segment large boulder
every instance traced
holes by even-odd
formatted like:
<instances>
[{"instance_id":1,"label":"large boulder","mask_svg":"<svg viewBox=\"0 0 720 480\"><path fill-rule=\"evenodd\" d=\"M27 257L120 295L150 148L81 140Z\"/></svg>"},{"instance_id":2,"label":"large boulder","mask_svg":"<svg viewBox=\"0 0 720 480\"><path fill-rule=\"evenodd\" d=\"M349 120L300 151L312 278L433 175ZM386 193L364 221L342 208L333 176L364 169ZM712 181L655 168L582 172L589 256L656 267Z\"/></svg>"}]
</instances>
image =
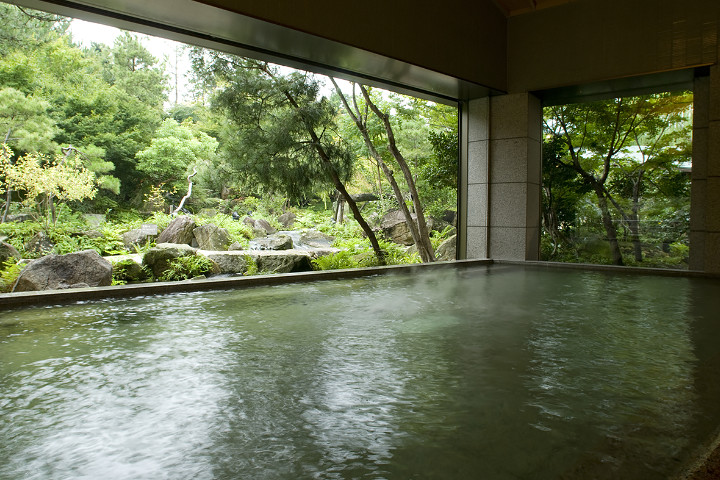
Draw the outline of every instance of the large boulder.
<instances>
[{"instance_id":1,"label":"large boulder","mask_svg":"<svg viewBox=\"0 0 720 480\"><path fill-rule=\"evenodd\" d=\"M253 242L259 250L288 250L293 249L293 240L289 235L281 234L273 235L256 239Z\"/></svg>"},{"instance_id":2,"label":"large boulder","mask_svg":"<svg viewBox=\"0 0 720 480\"><path fill-rule=\"evenodd\" d=\"M141 254L129 254L125 255L116 255L103 257L112 264L113 274L115 279L127 282L135 282L145 280L147 275L142 267L143 257Z\"/></svg>"},{"instance_id":3,"label":"large boulder","mask_svg":"<svg viewBox=\"0 0 720 480\"><path fill-rule=\"evenodd\" d=\"M2 268L2 264L4 264L7 260L12 258L16 261L22 257L15 247L10 244L3 241L4 242L0 242L0 268Z\"/></svg>"},{"instance_id":4,"label":"large boulder","mask_svg":"<svg viewBox=\"0 0 720 480\"><path fill-rule=\"evenodd\" d=\"M277 231L267 220L261 219L254 219L250 217L246 217L245 217L242 222L252 227L255 232L261 235L270 235L276 233Z\"/></svg>"},{"instance_id":5,"label":"large boulder","mask_svg":"<svg viewBox=\"0 0 720 480\"><path fill-rule=\"evenodd\" d=\"M162 233L158 236L157 241L158 244L164 243L183 244L190 245L194 239L193 231L197 225L191 217L183 215L174 219Z\"/></svg>"},{"instance_id":6,"label":"large boulder","mask_svg":"<svg viewBox=\"0 0 720 480\"><path fill-rule=\"evenodd\" d=\"M21 273L14 287L13 292L60 289L83 287L110 286L112 281L112 267L109 261L103 258L93 249L64 255L49 255L29 263Z\"/></svg>"},{"instance_id":7,"label":"large boulder","mask_svg":"<svg viewBox=\"0 0 720 480\"><path fill-rule=\"evenodd\" d=\"M307 246L313 248L317 248L324 249L331 248L332 244L335 240L335 237L325 234L316 230L311 229L304 232L300 235L299 242L302 245Z\"/></svg>"},{"instance_id":8,"label":"large boulder","mask_svg":"<svg viewBox=\"0 0 720 480\"><path fill-rule=\"evenodd\" d=\"M154 224L143 224L140 228L131 230L123 234L123 243L128 250L132 250L136 246L140 247L158 239L158 226Z\"/></svg>"},{"instance_id":9,"label":"large boulder","mask_svg":"<svg viewBox=\"0 0 720 480\"><path fill-rule=\"evenodd\" d=\"M224 274L241 274L246 272L248 268L248 259L251 258L247 251L201 251L196 252L200 255L204 255L215 263L219 268L219 273Z\"/></svg>"},{"instance_id":10,"label":"large boulder","mask_svg":"<svg viewBox=\"0 0 720 480\"><path fill-rule=\"evenodd\" d=\"M295 213L291 212L286 212L284 213L278 217L278 222L284 226L287 229L291 228L295 222L297 217Z\"/></svg>"},{"instance_id":11,"label":"large boulder","mask_svg":"<svg viewBox=\"0 0 720 480\"><path fill-rule=\"evenodd\" d=\"M457 236L453 235L441 243L438 247L435 253L437 260L442 261L451 261L456 260L456 242Z\"/></svg>"},{"instance_id":12,"label":"large boulder","mask_svg":"<svg viewBox=\"0 0 720 480\"><path fill-rule=\"evenodd\" d=\"M171 261L179 257L195 255L197 250L189 245L185 244L169 243L160 243L146 252L143 258L143 265L150 268L154 276L158 277L169 269Z\"/></svg>"},{"instance_id":13,"label":"large boulder","mask_svg":"<svg viewBox=\"0 0 720 480\"><path fill-rule=\"evenodd\" d=\"M208 224L195 228L193 231L194 236L200 249L204 250L225 251L232 244L232 240L226 229L217 226L213 224Z\"/></svg>"},{"instance_id":14,"label":"large boulder","mask_svg":"<svg viewBox=\"0 0 720 480\"><path fill-rule=\"evenodd\" d=\"M311 257L308 252L293 250L278 251L266 250L247 251L256 263L259 271L266 273L285 273L307 271L312 271Z\"/></svg>"},{"instance_id":15,"label":"large boulder","mask_svg":"<svg viewBox=\"0 0 720 480\"><path fill-rule=\"evenodd\" d=\"M415 244L409 227L401 210L393 210L384 216L381 222L381 228L386 238L395 243L408 246ZM426 219L426 224L429 232L432 228L432 219L428 216ZM417 226L417 218L416 214L411 214L411 217Z\"/></svg>"}]
</instances>

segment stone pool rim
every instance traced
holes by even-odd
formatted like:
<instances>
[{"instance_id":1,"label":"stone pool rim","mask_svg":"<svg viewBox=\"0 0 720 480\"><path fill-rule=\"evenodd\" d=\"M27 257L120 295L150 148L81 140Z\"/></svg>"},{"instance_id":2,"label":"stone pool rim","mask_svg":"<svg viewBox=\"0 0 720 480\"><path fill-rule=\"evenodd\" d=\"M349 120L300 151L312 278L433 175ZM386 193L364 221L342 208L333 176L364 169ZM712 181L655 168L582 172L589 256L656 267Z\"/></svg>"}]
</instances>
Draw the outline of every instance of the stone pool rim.
<instances>
[{"instance_id":1,"label":"stone pool rim","mask_svg":"<svg viewBox=\"0 0 720 480\"><path fill-rule=\"evenodd\" d=\"M142 297L178 293L219 290L228 290L329 280L339 280L400 273L412 273L426 270L452 268L469 268L496 265L512 265L551 269L567 269L625 274L720 279L720 274L699 271L571 263L482 259L472 259L416 264L375 267L247 276L214 277L181 281L144 283L123 285L9 293L0 294L0 311L11 309L42 306L64 305L82 302L108 299Z\"/></svg>"}]
</instances>

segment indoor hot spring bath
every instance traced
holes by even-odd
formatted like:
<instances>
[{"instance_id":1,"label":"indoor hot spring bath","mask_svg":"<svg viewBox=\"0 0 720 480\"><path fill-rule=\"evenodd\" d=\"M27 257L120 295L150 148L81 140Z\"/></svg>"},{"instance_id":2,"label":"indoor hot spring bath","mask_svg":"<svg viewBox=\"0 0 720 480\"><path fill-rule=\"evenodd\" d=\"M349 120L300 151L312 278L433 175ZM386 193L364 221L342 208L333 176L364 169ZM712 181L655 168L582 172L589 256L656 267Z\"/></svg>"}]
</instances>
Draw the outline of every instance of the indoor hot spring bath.
<instances>
[{"instance_id":1,"label":"indoor hot spring bath","mask_svg":"<svg viewBox=\"0 0 720 480\"><path fill-rule=\"evenodd\" d=\"M414 273L208 292L185 293L12 310L0 314L0 479L412 479L666 479L680 474L716 437L720 423L720 281L716 279L657 276L501 264L461 269L420 269Z\"/></svg>"}]
</instances>

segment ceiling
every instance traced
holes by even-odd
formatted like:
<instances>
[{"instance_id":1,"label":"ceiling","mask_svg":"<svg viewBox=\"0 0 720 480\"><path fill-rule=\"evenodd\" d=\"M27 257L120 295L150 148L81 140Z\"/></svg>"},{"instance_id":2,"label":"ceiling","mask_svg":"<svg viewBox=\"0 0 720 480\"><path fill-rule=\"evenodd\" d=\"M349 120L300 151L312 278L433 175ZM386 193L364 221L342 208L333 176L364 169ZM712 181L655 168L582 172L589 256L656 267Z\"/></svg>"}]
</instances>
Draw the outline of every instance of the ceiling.
<instances>
[{"instance_id":1,"label":"ceiling","mask_svg":"<svg viewBox=\"0 0 720 480\"><path fill-rule=\"evenodd\" d=\"M512 16L524 14L569 3L576 0L493 0L495 3L506 16Z\"/></svg>"}]
</instances>

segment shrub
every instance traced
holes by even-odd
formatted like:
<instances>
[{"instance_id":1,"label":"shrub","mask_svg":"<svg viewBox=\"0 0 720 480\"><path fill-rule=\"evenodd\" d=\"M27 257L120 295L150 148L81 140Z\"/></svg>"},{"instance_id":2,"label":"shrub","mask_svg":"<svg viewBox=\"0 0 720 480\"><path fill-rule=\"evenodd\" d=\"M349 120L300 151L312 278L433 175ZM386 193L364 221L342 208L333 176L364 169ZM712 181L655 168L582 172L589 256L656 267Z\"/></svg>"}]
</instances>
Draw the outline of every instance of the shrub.
<instances>
[{"instance_id":1,"label":"shrub","mask_svg":"<svg viewBox=\"0 0 720 480\"><path fill-rule=\"evenodd\" d=\"M112 271L112 285L123 285L132 282L141 282L151 279L152 275L148 267L143 267L136 263L135 261L128 259L113 264Z\"/></svg>"},{"instance_id":2,"label":"shrub","mask_svg":"<svg viewBox=\"0 0 720 480\"><path fill-rule=\"evenodd\" d=\"M259 272L259 268L255 260L249 255L245 255L244 257L246 261L246 265L247 265L244 275L247 276L257 275Z\"/></svg>"},{"instance_id":3,"label":"shrub","mask_svg":"<svg viewBox=\"0 0 720 480\"><path fill-rule=\"evenodd\" d=\"M2 265L2 269L0 272L0 292L6 293L10 292L18 277L22 271L25 265L19 263L14 259L11 258L5 261Z\"/></svg>"},{"instance_id":4,"label":"shrub","mask_svg":"<svg viewBox=\"0 0 720 480\"><path fill-rule=\"evenodd\" d=\"M163 281L174 281L185 280L200 276L207 275L213 272L215 266L214 262L206 257L197 255L174 258L170 263L170 267L160 276L158 280Z\"/></svg>"},{"instance_id":5,"label":"shrub","mask_svg":"<svg viewBox=\"0 0 720 480\"><path fill-rule=\"evenodd\" d=\"M319 257L311 261L315 269L320 270L345 269L354 268L359 268L360 264L350 251L344 250L339 252Z\"/></svg>"}]
</instances>

